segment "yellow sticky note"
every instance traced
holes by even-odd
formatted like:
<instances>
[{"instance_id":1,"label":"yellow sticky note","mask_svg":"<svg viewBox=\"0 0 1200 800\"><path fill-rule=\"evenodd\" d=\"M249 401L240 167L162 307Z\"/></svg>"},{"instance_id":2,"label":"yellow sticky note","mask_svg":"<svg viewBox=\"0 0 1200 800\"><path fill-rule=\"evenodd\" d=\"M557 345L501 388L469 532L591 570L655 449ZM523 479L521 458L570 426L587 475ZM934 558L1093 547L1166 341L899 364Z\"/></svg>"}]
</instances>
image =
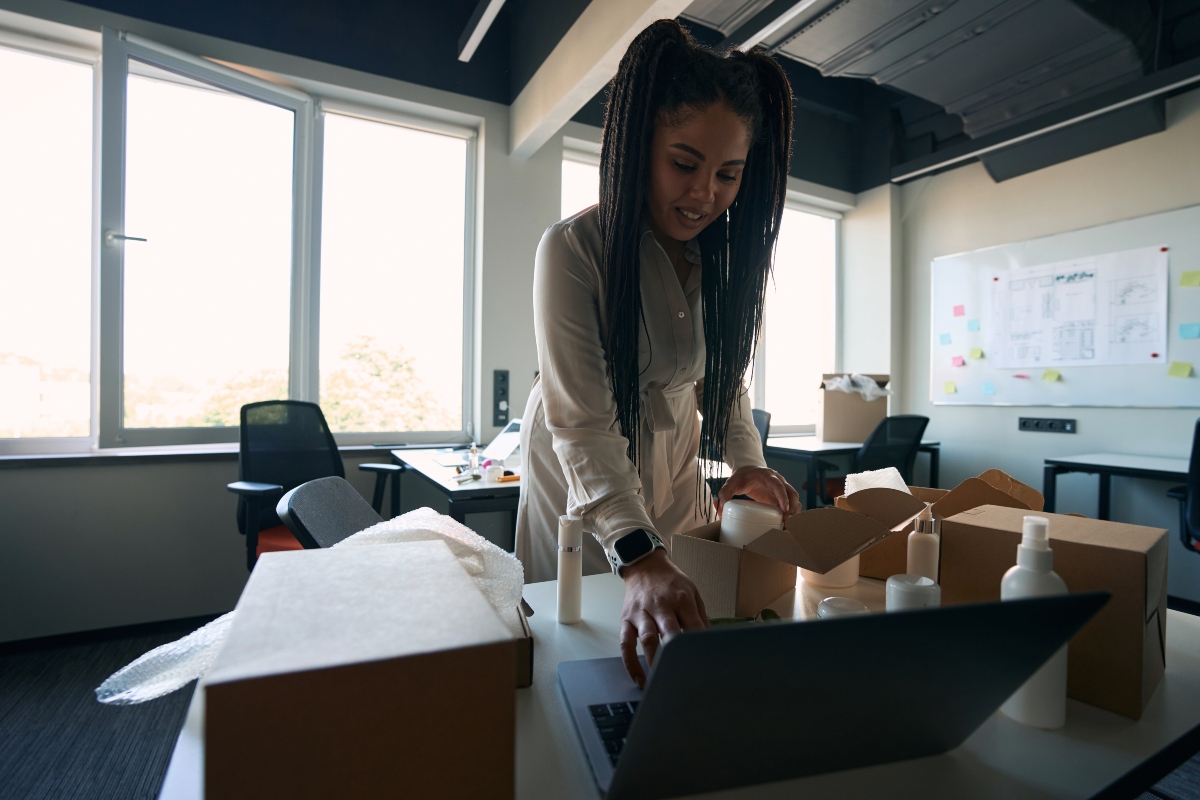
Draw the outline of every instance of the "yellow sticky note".
<instances>
[{"instance_id":1,"label":"yellow sticky note","mask_svg":"<svg viewBox=\"0 0 1200 800\"><path fill-rule=\"evenodd\" d=\"M1180 286L1195 286L1200 287L1200 270L1195 270L1191 271L1186 271L1182 273L1180 281Z\"/></svg>"},{"instance_id":2,"label":"yellow sticky note","mask_svg":"<svg viewBox=\"0 0 1200 800\"><path fill-rule=\"evenodd\" d=\"M1046 369L1042 376L1042 380L1047 381L1059 381L1061 377L1060 371L1052 369Z\"/></svg>"},{"instance_id":3,"label":"yellow sticky note","mask_svg":"<svg viewBox=\"0 0 1200 800\"><path fill-rule=\"evenodd\" d=\"M944 394L954 394L957 392L956 383L953 381L948 381L944 383Z\"/></svg>"},{"instance_id":4,"label":"yellow sticky note","mask_svg":"<svg viewBox=\"0 0 1200 800\"><path fill-rule=\"evenodd\" d=\"M969 352L968 357L972 359L982 359L984 356L982 348L972 348Z\"/></svg>"},{"instance_id":5,"label":"yellow sticky note","mask_svg":"<svg viewBox=\"0 0 1200 800\"><path fill-rule=\"evenodd\" d=\"M1186 378L1191 376L1193 368L1192 362L1171 362L1168 369L1168 376L1175 377Z\"/></svg>"}]
</instances>

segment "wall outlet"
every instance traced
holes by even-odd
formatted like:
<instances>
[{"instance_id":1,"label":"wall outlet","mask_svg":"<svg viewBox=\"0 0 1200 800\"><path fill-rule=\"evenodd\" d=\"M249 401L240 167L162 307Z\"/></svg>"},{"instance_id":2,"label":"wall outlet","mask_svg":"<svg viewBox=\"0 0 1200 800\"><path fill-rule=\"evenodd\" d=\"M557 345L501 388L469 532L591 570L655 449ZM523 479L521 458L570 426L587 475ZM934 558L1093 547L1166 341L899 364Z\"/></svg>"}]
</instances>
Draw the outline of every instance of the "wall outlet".
<instances>
[{"instance_id":1,"label":"wall outlet","mask_svg":"<svg viewBox=\"0 0 1200 800\"><path fill-rule=\"evenodd\" d=\"M1024 431L1070 433L1076 433L1076 419L1030 418L1019 418L1019 430Z\"/></svg>"},{"instance_id":2,"label":"wall outlet","mask_svg":"<svg viewBox=\"0 0 1200 800\"><path fill-rule=\"evenodd\" d=\"M495 370L493 374L493 427L503 427L509 422L510 412L509 370Z\"/></svg>"}]
</instances>

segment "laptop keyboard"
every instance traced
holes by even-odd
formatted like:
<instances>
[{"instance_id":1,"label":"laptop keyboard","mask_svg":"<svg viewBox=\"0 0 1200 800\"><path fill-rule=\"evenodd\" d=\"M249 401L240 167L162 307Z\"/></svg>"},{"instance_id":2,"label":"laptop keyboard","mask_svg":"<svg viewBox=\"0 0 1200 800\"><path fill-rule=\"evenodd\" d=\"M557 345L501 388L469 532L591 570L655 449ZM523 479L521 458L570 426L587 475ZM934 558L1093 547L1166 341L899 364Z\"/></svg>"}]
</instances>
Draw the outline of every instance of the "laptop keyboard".
<instances>
[{"instance_id":1,"label":"laptop keyboard","mask_svg":"<svg viewBox=\"0 0 1200 800\"><path fill-rule=\"evenodd\" d=\"M593 721L603 741L611 762L615 766L625 742L632 718L638 707L638 701L592 705L588 707Z\"/></svg>"}]
</instances>

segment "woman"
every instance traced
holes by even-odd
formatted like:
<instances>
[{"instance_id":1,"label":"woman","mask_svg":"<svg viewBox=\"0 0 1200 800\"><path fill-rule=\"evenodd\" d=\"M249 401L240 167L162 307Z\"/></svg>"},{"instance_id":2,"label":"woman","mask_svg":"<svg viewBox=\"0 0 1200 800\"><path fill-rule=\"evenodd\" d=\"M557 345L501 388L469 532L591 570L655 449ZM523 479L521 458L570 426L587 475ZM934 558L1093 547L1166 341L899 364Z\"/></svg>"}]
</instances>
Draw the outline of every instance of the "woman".
<instances>
[{"instance_id":1,"label":"woman","mask_svg":"<svg viewBox=\"0 0 1200 800\"><path fill-rule=\"evenodd\" d=\"M704 605L692 582L671 563L662 540L706 522L713 506L696 459L701 451L725 462L734 470L717 498L721 503L738 493L778 506L786 515L799 511L798 493L766 465L742 380L753 356L775 241L783 210L791 135L792 93L782 69L763 52L717 54L696 45L676 22L663 19L641 33L626 52L610 90L604 130L599 205L550 227L538 247L534 283L534 315L540 370L526 408L522 430L523 473L516 546L530 582L555 578L558 519L564 513L580 516L595 538L585 537L584 574L616 569L626 582L620 649L629 673L640 686L645 678L635 653L638 641L651 662L661 638L682 629L707 627Z\"/></svg>"}]
</instances>

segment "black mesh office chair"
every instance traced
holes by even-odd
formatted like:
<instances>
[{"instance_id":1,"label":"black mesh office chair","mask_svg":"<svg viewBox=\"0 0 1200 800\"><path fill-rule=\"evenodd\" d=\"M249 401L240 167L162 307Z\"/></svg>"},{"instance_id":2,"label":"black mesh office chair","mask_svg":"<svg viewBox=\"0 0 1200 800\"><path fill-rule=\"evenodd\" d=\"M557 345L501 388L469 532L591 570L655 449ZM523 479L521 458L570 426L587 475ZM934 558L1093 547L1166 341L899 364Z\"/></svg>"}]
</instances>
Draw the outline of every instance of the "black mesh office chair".
<instances>
[{"instance_id":1,"label":"black mesh office chair","mask_svg":"<svg viewBox=\"0 0 1200 800\"><path fill-rule=\"evenodd\" d=\"M769 433L771 416L770 412L760 409L752 409L753 422L760 435L763 445L766 445Z\"/></svg>"},{"instance_id":2,"label":"black mesh office chair","mask_svg":"<svg viewBox=\"0 0 1200 800\"><path fill-rule=\"evenodd\" d=\"M344 477L344 467L334 439L318 405L300 401L283 400L246 404L240 410L239 481L229 484L227 488L238 495L238 529L246 537L247 567L252 570L259 553L271 551L301 549L305 546L282 525L274 507L274 498L310 480L330 476ZM402 469L401 465L371 463L359 465L361 470L375 472L377 476L374 497L375 512L381 508L384 488L388 475L394 475L392 490L392 515L399 512L399 480Z\"/></svg>"},{"instance_id":3,"label":"black mesh office chair","mask_svg":"<svg viewBox=\"0 0 1200 800\"><path fill-rule=\"evenodd\" d=\"M1180 504L1180 536L1185 549L1191 552L1200 552L1200 419L1198 419L1195 426L1186 485L1172 488L1167 493L1168 497L1178 500Z\"/></svg>"},{"instance_id":4,"label":"black mesh office chair","mask_svg":"<svg viewBox=\"0 0 1200 800\"><path fill-rule=\"evenodd\" d=\"M895 467L907 484L911 485L914 465L929 418L917 415L900 415L884 418L853 457L849 474ZM841 494L844 489L844 477L826 479L825 471L837 469L836 465L818 459L817 470L822 503L831 504L835 495Z\"/></svg>"}]
</instances>

